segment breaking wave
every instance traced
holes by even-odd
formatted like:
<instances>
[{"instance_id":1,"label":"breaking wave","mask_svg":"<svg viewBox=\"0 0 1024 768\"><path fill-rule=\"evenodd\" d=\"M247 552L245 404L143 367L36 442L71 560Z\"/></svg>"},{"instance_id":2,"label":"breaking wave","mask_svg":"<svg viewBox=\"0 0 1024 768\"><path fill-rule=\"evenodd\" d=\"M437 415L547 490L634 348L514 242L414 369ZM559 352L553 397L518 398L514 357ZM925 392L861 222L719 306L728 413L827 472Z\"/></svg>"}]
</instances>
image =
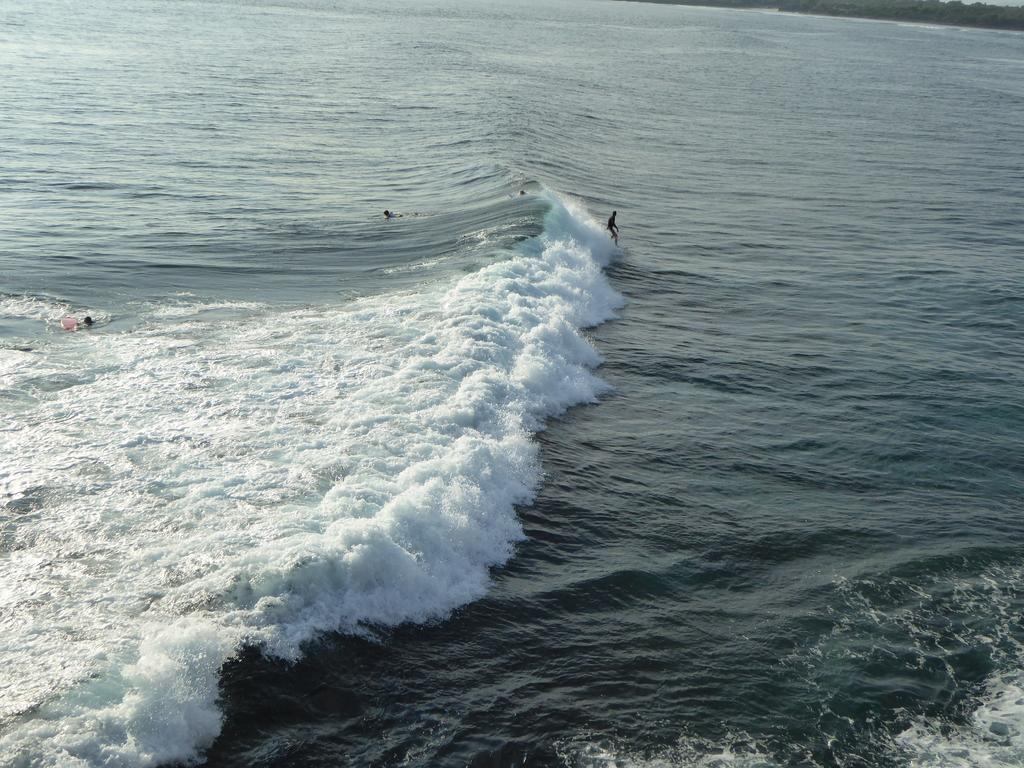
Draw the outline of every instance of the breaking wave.
<instances>
[{"instance_id":1,"label":"breaking wave","mask_svg":"<svg viewBox=\"0 0 1024 768\"><path fill-rule=\"evenodd\" d=\"M530 502L541 476L533 433L571 405L594 401L606 387L592 372L601 359L580 331L610 318L621 301L601 271L614 252L600 228L575 204L550 195L543 234L459 280L411 292L362 298L344 305L277 312L257 302L209 306L180 301L151 307L140 326L126 332L51 334L40 347L6 354L0 381L12 417L4 430L6 454L15 459L0 470L2 636L7 667L0 752L11 766L136 766L195 760L219 734L218 677L221 666L246 644L287 660L300 657L303 643L324 632L372 633L375 628L440 619L486 592L490 569L507 561L522 533L514 506ZM37 314L38 302L7 297Z\"/></svg>"}]
</instances>

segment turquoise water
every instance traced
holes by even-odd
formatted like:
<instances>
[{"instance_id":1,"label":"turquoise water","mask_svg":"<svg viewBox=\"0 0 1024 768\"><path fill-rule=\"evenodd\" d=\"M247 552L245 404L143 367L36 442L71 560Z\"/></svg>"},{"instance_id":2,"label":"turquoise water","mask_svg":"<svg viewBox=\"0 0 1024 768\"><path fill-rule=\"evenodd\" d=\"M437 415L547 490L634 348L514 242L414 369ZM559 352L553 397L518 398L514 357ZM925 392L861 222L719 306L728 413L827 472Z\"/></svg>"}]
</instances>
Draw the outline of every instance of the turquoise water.
<instances>
[{"instance_id":1,"label":"turquoise water","mask_svg":"<svg viewBox=\"0 0 1024 768\"><path fill-rule=\"evenodd\" d=\"M1022 437L1024 35L1009 33L618 2L428 3L94 3L8 4L1 12L0 446L0 765L24 766L536 765L541 766L1015 766L1024 760ZM619 249L601 231L613 208L623 233ZM96 317L93 328L62 332L62 316Z\"/></svg>"}]
</instances>

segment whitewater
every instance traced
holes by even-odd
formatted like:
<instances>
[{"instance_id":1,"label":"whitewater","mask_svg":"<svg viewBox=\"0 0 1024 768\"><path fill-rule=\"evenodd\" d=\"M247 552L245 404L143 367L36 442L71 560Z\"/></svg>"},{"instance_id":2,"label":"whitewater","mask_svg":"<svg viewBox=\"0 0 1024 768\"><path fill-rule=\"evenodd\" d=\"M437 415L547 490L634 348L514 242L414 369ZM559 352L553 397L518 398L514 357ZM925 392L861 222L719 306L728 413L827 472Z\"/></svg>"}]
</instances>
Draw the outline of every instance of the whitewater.
<instances>
[{"instance_id":1,"label":"whitewater","mask_svg":"<svg viewBox=\"0 0 1024 768\"><path fill-rule=\"evenodd\" d=\"M486 593L490 568L506 563L523 534L514 508L531 501L542 474L534 433L570 406L594 401L607 388L592 371L601 360L581 331L611 318L622 301L601 272L616 250L579 204L546 192L548 208L543 234L453 283L426 284L421 290L369 296L345 304L278 311L257 302L198 304L185 297L145 307L136 328L120 333L52 333L33 349L4 355L0 380L10 416L3 430L5 462L0 478L0 502L15 508L17 525L3 531L9 555L1 561L3 654L8 664L3 693L1 760L11 766L148 766L195 759L219 734L218 671L242 646L257 646L269 655L297 660L306 642L327 631L368 634L401 623L437 620ZM51 324L71 307L5 296L5 311Z\"/></svg>"},{"instance_id":2,"label":"whitewater","mask_svg":"<svg viewBox=\"0 0 1024 768\"><path fill-rule=\"evenodd\" d=\"M168 2L6 0L0 13L0 758L2 768L389 766L979 768L1024 764L1024 406L1024 226L1024 35L613 0L388 0L179 0ZM616 210L622 250L597 226ZM60 330L66 314L97 319L92 329Z\"/></svg>"}]
</instances>

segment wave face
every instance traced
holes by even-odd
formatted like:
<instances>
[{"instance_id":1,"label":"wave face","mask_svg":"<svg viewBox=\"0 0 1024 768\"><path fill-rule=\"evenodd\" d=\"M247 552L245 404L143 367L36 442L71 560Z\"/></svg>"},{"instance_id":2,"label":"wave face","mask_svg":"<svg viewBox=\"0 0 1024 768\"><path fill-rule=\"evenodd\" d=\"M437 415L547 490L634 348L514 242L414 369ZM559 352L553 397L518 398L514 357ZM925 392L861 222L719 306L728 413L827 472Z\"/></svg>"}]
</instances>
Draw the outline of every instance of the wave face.
<instances>
[{"instance_id":1,"label":"wave face","mask_svg":"<svg viewBox=\"0 0 1024 768\"><path fill-rule=\"evenodd\" d=\"M412 292L363 298L340 307L273 312L259 303L154 305L143 327L124 333L54 335L44 350L12 351L3 357L0 380L14 420L3 436L13 463L0 471L0 501L7 510L0 572L7 681L0 712L5 723L0 752L12 766L136 766L195 760L220 732L217 704L219 670L243 645L256 644L272 655L295 660L304 642L323 632L371 633L374 627L439 619L486 592L489 568L506 563L522 533L514 505L530 503L541 476L533 433L569 406L594 401L606 387L591 371L601 360L579 331L610 318L621 301L601 272L613 252L607 238L577 205L545 193L549 206L542 235L458 281ZM66 309L12 296L8 313L60 315Z\"/></svg>"}]
</instances>

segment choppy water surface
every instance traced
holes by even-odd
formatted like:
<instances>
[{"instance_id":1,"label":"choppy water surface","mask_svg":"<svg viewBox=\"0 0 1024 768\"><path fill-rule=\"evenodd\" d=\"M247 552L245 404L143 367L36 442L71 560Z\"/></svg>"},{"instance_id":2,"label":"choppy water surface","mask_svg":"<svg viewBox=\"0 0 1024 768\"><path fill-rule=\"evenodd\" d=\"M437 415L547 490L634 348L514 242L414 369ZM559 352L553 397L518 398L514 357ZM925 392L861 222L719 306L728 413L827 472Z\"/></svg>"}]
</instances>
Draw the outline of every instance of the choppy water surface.
<instances>
[{"instance_id":1,"label":"choppy water surface","mask_svg":"<svg viewBox=\"0 0 1024 768\"><path fill-rule=\"evenodd\" d=\"M309 3L14 3L1 10L0 325L0 764L15 766L533 765L538 766L1010 766L1024 762L1023 346L1024 35L632 3ZM623 248L613 249L599 222L618 209ZM61 316L96 317L92 330L60 331Z\"/></svg>"}]
</instances>

